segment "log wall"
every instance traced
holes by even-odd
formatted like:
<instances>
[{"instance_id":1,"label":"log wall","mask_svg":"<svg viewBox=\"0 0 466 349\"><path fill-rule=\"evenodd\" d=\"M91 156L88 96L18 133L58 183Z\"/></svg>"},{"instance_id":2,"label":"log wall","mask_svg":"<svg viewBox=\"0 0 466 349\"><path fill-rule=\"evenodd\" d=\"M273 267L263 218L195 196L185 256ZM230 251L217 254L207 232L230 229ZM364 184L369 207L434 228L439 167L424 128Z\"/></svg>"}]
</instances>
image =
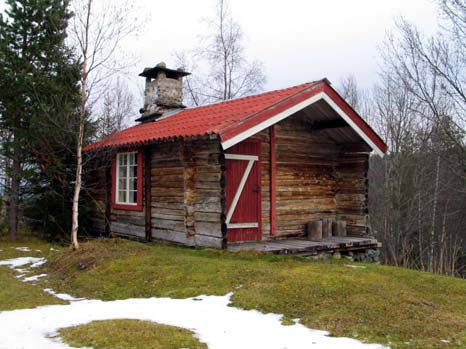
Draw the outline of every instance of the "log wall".
<instances>
[{"instance_id":1,"label":"log wall","mask_svg":"<svg viewBox=\"0 0 466 349\"><path fill-rule=\"evenodd\" d=\"M341 145L330 141L319 132L311 132L309 127L298 118L289 118L275 125L276 177L276 232L272 236L270 226L270 200L271 196L270 181L270 128L251 137L261 140L262 233L262 240L306 235L305 226L307 222L323 218L341 219L347 222L348 236L366 236L368 232L367 188L368 150L366 146ZM201 140L180 140L150 145L151 160L150 179L151 208L149 232L152 239L169 241L190 246L224 247L226 232L224 221L224 192L225 178L224 157L219 140L206 138ZM96 232L142 239L146 239L146 222L145 211L129 211L110 208L109 196L111 192L109 157L105 162L95 159L91 176L94 189L92 193L96 209L92 218ZM104 224L108 216L110 224Z\"/></svg>"},{"instance_id":2,"label":"log wall","mask_svg":"<svg viewBox=\"0 0 466 349\"><path fill-rule=\"evenodd\" d=\"M296 118L289 118L275 125L276 146L277 206L277 236L283 237L288 236L305 235L305 224L312 220L323 218L334 218L336 213L335 188L335 179L333 171L334 159L337 148L334 143L328 142L317 134L310 133L309 127Z\"/></svg>"},{"instance_id":3,"label":"log wall","mask_svg":"<svg viewBox=\"0 0 466 349\"><path fill-rule=\"evenodd\" d=\"M368 176L367 178L369 153L361 153L341 152L337 158L335 165L336 189L336 208L337 218L347 222L347 232L349 236L366 236L369 234L368 223Z\"/></svg>"},{"instance_id":4,"label":"log wall","mask_svg":"<svg viewBox=\"0 0 466 349\"><path fill-rule=\"evenodd\" d=\"M151 208L149 217L145 217L146 209L139 211L124 210L111 208L111 161L107 160L106 166L102 166L102 161L97 158L89 168L89 183L93 187L92 194L92 199L95 203L95 209L92 215L94 233L105 234L105 217L108 216L108 234L142 240L146 239L146 221L150 221L150 235L152 239L169 241L190 246L200 246L221 248L224 244L225 229L222 225L224 216L223 212L222 187L223 176L222 167L223 155L219 141L215 139L203 139L186 141L181 140L156 144L149 146L151 157L150 184ZM143 174L147 172L143 168ZM143 183L147 180L143 177Z\"/></svg>"},{"instance_id":5,"label":"log wall","mask_svg":"<svg viewBox=\"0 0 466 349\"><path fill-rule=\"evenodd\" d=\"M270 223L270 152L270 129L265 130L251 137L262 141L261 162L262 184L262 239L265 240L295 236L302 236L306 234L306 222L323 218L342 219L348 221L348 233L352 236L366 236L368 232L367 191L367 185L368 147L359 145L354 147L347 145L342 146L325 138L322 133L310 131L310 126L298 118L289 118L275 125L276 175L276 207L277 229L274 235L271 234Z\"/></svg>"},{"instance_id":6,"label":"log wall","mask_svg":"<svg viewBox=\"0 0 466 349\"><path fill-rule=\"evenodd\" d=\"M222 189L221 185L222 173L221 160L223 156L218 140L192 140L157 144L153 146L152 154L152 238L175 242L190 246L204 246L222 248L224 241L224 235L222 231Z\"/></svg>"}]
</instances>

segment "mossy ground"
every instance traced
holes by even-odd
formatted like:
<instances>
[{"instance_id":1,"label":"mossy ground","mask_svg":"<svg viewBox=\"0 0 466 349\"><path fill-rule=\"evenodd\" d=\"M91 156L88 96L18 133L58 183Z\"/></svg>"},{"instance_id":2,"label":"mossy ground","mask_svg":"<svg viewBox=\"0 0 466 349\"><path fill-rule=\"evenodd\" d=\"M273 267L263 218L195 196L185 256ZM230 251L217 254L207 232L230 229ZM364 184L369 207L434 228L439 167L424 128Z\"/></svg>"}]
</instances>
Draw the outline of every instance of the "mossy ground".
<instances>
[{"instance_id":1,"label":"mossy ground","mask_svg":"<svg viewBox=\"0 0 466 349\"><path fill-rule=\"evenodd\" d=\"M0 266L0 311L19 309L31 308L43 305L54 304L66 304L67 302L62 301L46 293L42 289L31 284L22 282L15 277L19 274L5 266ZM49 258L57 251L50 250L53 246L50 244L31 238L23 238L12 242L4 238L0 238L0 260L5 260L13 258L29 256L32 257L42 257ZM32 251L24 252L16 250L16 247L22 247L25 246L29 247ZM55 246L55 250L60 247Z\"/></svg>"},{"instance_id":2,"label":"mossy ground","mask_svg":"<svg viewBox=\"0 0 466 349\"><path fill-rule=\"evenodd\" d=\"M394 348L462 348L466 346L466 280L398 268L375 265L362 265L366 268L348 268L345 261L310 261L305 259L250 253L235 254L216 250L197 250L160 244L145 244L117 239L100 239L82 245L79 251L73 252L66 248L50 256L51 260L41 271L49 274L47 286L80 297L109 300L137 297L163 296L177 298L197 296L202 294L221 295L234 291L233 305L242 308L285 314L286 320L300 318L303 324L311 328L324 329L337 336L347 336L370 342L389 344Z\"/></svg>"},{"instance_id":3,"label":"mossy ground","mask_svg":"<svg viewBox=\"0 0 466 349\"><path fill-rule=\"evenodd\" d=\"M107 321L97 321L84 325L62 329L59 332L60 337L71 346L80 348L87 347L97 349L126 349L130 348L145 349L178 349L182 348L199 349L207 349L207 346L196 338L191 331L171 326L163 325L145 321L131 320L111 320Z\"/></svg>"}]
</instances>

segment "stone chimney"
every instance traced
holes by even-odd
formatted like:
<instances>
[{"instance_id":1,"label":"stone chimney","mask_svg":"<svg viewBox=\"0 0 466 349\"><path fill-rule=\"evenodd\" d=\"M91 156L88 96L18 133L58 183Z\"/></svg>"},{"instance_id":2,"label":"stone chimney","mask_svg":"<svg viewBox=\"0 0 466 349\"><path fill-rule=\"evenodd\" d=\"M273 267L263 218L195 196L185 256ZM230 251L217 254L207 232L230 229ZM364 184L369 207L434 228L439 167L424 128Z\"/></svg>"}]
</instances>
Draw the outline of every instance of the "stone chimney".
<instances>
[{"instance_id":1,"label":"stone chimney","mask_svg":"<svg viewBox=\"0 0 466 349\"><path fill-rule=\"evenodd\" d=\"M181 68L175 70L166 68L166 64L162 62L151 68L145 68L143 72L138 75L146 78L144 104L144 108L140 109L141 116L135 121L144 122L153 121L167 113L171 113L178 110L186 107L182 104L183 78L191 73L184 72Z\"/></svg>"}]
</instances>

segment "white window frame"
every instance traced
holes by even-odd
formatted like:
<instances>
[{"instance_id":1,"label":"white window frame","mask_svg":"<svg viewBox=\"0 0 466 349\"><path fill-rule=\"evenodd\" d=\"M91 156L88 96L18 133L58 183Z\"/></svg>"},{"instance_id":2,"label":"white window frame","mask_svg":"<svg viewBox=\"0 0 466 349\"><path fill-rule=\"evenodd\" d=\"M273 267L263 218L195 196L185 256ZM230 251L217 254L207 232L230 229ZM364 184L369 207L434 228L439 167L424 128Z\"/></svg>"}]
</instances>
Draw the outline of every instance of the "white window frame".
<instances>
[{"instance_id":1,"label":"white window frame","mask_svg":"<svg viewBox=\"0 0 466 349\"><path fill-rule=\"evenodd\" d=\"M138 154L138 151L127 152L117 153L116 158L116 188L115 203L118 205L127 205L138 206L138 199L137 195L141 195L136 189L136 202L129 202L130 182L130 170L131 166L129 164L129 156L134 153L136 157L136 174L135 178L137 182L139 179L139 174L138 161L140 161ZM119 201L119 196L120 190L119 186L120 182L120 158L123 156L127 156L126 163L125 168L126 166L126 186L125 195L126 201ZM137 187L140 185L137 183Z\"/></svg>"}]
</instances>

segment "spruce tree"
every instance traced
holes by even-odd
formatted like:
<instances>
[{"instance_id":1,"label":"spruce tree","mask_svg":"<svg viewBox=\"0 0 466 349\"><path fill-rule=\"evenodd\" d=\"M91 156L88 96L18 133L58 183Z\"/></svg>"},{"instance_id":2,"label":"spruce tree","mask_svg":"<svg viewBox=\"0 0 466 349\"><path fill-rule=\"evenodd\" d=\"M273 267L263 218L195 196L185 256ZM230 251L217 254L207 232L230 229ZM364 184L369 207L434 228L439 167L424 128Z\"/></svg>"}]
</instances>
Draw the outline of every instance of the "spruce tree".
<instances>
[{"instance_id":1,"label":"spruce tree","mask_svg":"<svg viewBox=\"0 0 466 349\"><path fill-rule=\"evenodd\" d=\"M7 130L11 135L9 142L2 140L6 155L11 159L8 216L8 229L10 237L14 238L17 234L19 201L22 193L29 203L39 203L31 212L42 213L44 217L33 217L44 226L51 216L53 221L64 213L58 211L67 209L67 194L73 162L74 137L77 120L77 106L79 102L79 66L71 51L65 44L67 27L71 14L68 9L68 0L7 0L6 16L0 16L0 120L2 129ZM51 209L46 208L49 202Z\"/></svg>"}]
</instances>

